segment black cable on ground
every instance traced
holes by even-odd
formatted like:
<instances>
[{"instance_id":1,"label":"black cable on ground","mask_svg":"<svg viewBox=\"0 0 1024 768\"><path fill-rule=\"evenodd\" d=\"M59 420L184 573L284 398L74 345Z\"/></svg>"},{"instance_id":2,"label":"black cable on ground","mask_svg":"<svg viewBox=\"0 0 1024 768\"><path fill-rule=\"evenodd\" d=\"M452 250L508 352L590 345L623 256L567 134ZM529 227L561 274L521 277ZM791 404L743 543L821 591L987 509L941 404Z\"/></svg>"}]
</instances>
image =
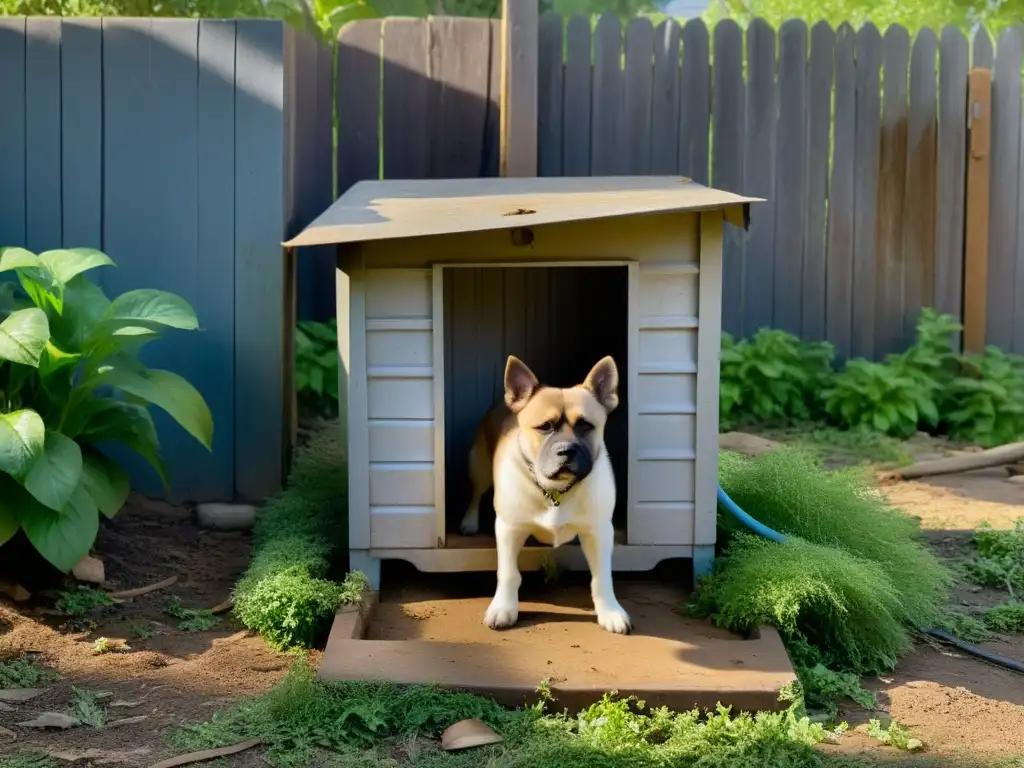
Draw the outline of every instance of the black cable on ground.
<instances>
[{"instance_id":1,"label":"black cable on ground","mask_svg":"<svg viewBox=\"0 0 1024 768\"><path fill-rule=\"evenodd\" d=\"M964 642L947 632L931 628L923 628L919 630L924 634L931 636L956 647L965 652L996 665L1024 674L1024 663L994 654L976 646Z\"/></svg>"}]
</instances>

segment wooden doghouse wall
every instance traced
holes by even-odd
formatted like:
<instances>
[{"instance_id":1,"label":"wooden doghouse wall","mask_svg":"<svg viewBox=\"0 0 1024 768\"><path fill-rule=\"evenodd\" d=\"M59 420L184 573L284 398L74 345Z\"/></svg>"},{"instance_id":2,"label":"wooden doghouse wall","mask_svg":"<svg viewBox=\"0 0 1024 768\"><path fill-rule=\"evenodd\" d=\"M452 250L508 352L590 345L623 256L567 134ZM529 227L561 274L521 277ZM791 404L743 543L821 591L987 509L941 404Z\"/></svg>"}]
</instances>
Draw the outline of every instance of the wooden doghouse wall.
<instances>
[{"instance_id":1,"label":"wooden doghouse wall","mask_svg":"<svg viewBox=\"0 0 1024 768\"><path fill-rule=\"evenodd\" d=\"M504 367L509 354L522 358L544 384L565 387L581 383L593 365L605 355L613 355L620 372L620 405L610 417L605 436L617 481L616 526L625 527L627 495L628 333L628 268L624 266L596 267L459 267L445 269L444 293L446 529L456 531L470 498L467 459L476 427L484 413L502 399ZM482 510L482 527L489 533L494 523L489 494Z\"/></svg>"}]
</instances>

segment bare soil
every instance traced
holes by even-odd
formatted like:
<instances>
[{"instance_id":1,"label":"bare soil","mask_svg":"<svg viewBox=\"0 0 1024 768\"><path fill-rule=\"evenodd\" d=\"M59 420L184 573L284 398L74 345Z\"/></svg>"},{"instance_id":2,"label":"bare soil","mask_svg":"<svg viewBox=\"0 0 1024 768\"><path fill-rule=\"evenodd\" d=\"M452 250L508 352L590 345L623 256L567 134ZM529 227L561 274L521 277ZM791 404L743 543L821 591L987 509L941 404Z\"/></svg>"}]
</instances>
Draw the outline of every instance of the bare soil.
<instances>
[{"instance_id":1,"label":"bare soil","mask_svg":"<svg viewBox=\"0 0 1024 768\"><path fill-rule=\"evenodd\" d=\"M166 736L178 724L203 720L241 697L266 691L280 680L291 661L239 627L227 614L213 630L189 633L177 628L177 621L163 611L168 598L175 595L187 607L209 608L225 600L250 556L248 535L199 530L191 510L136 497L116 520L105 525L95 549L106 565L107 590L141 587L178 574L180 581L174 586L96 612L96 626L76 626L65 616L55 615L45 595L25 605L0 599L0 660L31 652L62 675L41 697L0 714L0 725L17 732L17 742L5 743L0 735L0 758L24 748L43 751L76 765L147 766L172 755ZM853 708L843 714L855 728L834 751L896 756L862 733L869 717L895 717L926 743L929 756L944 758L974 758L1024 755L1024 677L945 648L922 643L900 663L893 676L866 682L879 693L879 711L868 712ZM969 551L970 532L983 521L1005 528L1024 513L1024 486L1008 483L1002 470L982 471L894 485L885 490L895 504L921 519L929 541L943 557L960 557ZM111 719L146 718L100 729L80 727L65 731L39 731L15 726L43 711L66 711L76 688L110 693L105 702ZM969 613L1004 600L1005 596L964 587L955 595ZM1015 635L984 646L1002 655L1024 660L1024 637ZM131 651L94 655L93 644L98 637L126 640ZM236 766L266 765L255 750L219 763ZM439 618L429 613L401 619L439 628ZM923 445L915 453L944 452L944 446ZM154 633L149 638L135 636L140 627Z\"/></svg>"}]
</instances>

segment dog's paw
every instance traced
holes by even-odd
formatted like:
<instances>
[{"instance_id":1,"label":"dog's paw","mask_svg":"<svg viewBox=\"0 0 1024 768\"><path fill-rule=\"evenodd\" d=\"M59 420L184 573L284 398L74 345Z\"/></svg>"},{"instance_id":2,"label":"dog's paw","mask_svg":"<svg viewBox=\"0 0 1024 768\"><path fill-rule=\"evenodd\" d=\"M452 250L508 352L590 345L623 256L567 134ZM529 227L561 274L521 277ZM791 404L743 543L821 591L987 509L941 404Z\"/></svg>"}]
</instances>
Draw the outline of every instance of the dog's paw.
<instances>
[{"instance_id":1,"label":"dog's paw","mask_svg":"<svg viewBox=\"0 0 1024 768\"><path fill-rule=\"evenodd\" d=\"M618 605L613 608L604 610L599 610L597 613L598 622L602 628L610 632L618 634L628 634L632 631L632 626L630 618L626 612Z\"/></svg>"},{"instance_id":2,"label":"dog's paw","mask_svg":"<svg viewBox=\"0 0 1024 768\"><path fill-rule=\"evenodd\" d=\"M461 522L459 530L461 535L470 536L476 535L479 531L479 520L467 518Z\"/></svg>"},{"instance_id":3,"label":"dog's paw","mask_svg":"<svg viewBox=\"0 0 1024 768\"><path fill-rule=\"evenodd\" d=\"M509 628L515 625L518 619L518 604L515 602L507 602L495 598L491 603L485 614L484 623L492 629L497 630Z\"/></svg>"}]
</instances>

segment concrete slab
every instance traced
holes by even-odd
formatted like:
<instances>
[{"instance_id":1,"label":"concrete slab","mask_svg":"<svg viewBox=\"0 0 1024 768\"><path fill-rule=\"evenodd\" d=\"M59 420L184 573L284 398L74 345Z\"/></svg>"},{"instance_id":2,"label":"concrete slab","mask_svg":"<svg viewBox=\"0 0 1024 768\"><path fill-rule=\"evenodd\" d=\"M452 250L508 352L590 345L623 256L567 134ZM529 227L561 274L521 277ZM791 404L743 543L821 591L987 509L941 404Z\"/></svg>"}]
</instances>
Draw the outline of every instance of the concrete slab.
<instances>
[{"instance_id":1,"label":"concrete slab","mask_svg":"<svg viewBox=\"0 0 1024 768\"><path fill-rule=\"evenodd\" d=\"M384 593L371 611L339 613L318 673L322 680L388 680L408 684L434 684L493 697L506 705L518 706L535 701L538 684L547 679L559 707L575 711L596 701L608 690L640 697L649 706L667 706L676 710L713 708L719 702L743 711L780 710L788 704L778 700L780 689L796 677L777 631L767 627L750 640L680 614L686 592L662 582L629 580L617 582L618 597L634 621L635 632L623 637L603 631L595 622L587 586L579 584L531 588L524 584L519 625L497 633L481 623L489 598L466 588L466 574L453 589L421 574L416 581Z\"/></svg>"}]
</instances>

